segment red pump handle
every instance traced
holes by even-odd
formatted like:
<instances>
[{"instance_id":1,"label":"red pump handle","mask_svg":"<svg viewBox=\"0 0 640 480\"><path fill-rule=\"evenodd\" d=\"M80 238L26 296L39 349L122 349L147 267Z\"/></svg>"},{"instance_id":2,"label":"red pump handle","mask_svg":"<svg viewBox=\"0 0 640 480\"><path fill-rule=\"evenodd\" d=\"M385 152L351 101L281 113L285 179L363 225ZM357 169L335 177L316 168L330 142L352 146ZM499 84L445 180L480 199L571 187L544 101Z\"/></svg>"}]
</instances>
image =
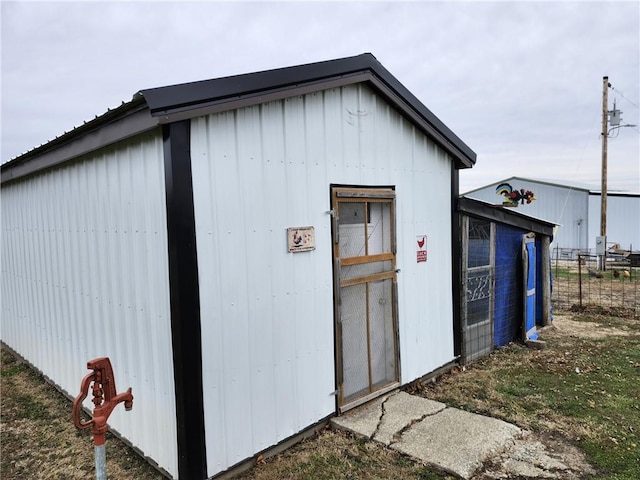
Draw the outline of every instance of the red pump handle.
<instances>
[{"instance_id":1,"label":"red pump handle","mask_svg":"<svg viewBox=\"0 0 640 480\"><path fill-rule=\"evenodd\" d=\"M116 394L115 380L109 357L102 357L87 362L87 368L94 371L86 375L81 382L80 392L74 400L72 412L74 424L78 429L92 428L95 446L104 444L104 439L107 429L107 420L113 410L119 402L124 402L126 410L131 410L133 402L133 396L130 388L124 393ZM80 417L83 400L87 397L91 383L93 383L92 391L93 395L92 401L95 406L93 414L93 419L88 422L83 422Z\"/></svg>"},{"instance_id":2,"label":"red pump handle","mask_svg":"<svg viewBox=\"0 0 640 480\"><path fill-rule=\"evenodd\" d=\"M74 400L72 410L72 414L74 425L79 429L84 429L88 428L92 426L94 422L91 420L88 422L83 422L81 419L80 413L84 399L87 397L90 383L94 381L95 377L95 372L86 375L83 379L81 383L80 393Z\"/></svg>"}]
</instances>

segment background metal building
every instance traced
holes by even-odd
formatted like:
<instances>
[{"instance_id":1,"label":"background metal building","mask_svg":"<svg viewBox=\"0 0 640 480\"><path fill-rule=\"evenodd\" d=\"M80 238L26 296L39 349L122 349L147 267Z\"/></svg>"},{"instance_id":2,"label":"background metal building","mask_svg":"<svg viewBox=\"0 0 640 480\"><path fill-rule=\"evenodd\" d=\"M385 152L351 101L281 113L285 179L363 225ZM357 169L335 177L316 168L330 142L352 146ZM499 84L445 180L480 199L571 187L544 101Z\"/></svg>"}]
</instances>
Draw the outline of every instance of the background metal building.
<instances>
[{"instance_id":1,"label":"background metal building","mask_svg":"<svg viewBox=\"0 0 640 480\"><path fill-rule=\"evenodd\" d=\"M610 249L615 243L623 250L640 251L640 193L609 192L607 196L607 244ZM595 253L595 238L600 235L601 196L599 191L589 191L589 246L591 253Z\"/></svg>"},{"instance_id":2,"label":"background metal building","mask_svg":"<svg viewBox=\"0 0 640 480\"><path fill-rule=\"evenodd\" d=\"M458 169L472 167L476 155L371 56L367 54L333 61L141 91L130 102L2 166L2 341L27 359L67 393L75 395L89 358L111 356L119 385L133 387L135 410L113 416L112 427L174 478L208 479L335 414L454 362L459 354L459 228L455 206L458 193Z\"/></svg>"},{"instance_id":3,"label":"background metal building","mask_svg":"<svg viewBox=\"0 0 640 480\"><path fill-rule=\"evenodd\" d=\"M552 248L558 248L566 255L575 258L578 251L595 254L595 240L600 234L600 223L601 201L600 190L583 185L575 185L570 182L556 182L518 177L512 177L462 194L466 197L473 198L494 204L501 204L504 197L496 194L497 185L508 182L515 189L533 190L536 200L529 204L522 205L516 208L520 212L558 225ZM640 206L640 193L609 191L607 197L607 243L609 247L617 243L621 248L638 250L640 246Z\"/></svg>"}]
</instances>

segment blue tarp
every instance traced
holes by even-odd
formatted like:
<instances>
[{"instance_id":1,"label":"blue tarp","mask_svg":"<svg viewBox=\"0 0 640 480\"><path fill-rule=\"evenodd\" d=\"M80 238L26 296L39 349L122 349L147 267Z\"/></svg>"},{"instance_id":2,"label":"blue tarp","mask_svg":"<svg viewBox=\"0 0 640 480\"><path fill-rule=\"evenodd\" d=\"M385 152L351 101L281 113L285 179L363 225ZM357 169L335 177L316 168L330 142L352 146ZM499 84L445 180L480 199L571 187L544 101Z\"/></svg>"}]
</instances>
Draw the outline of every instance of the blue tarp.
<instances>
[{"instance_id":1,"label":"blue tarp","mask_svg":"<svg viewBox=\"0 0 640 480\"><path fill-rule=\"evenodd\" d=\"M496 347L503 346L518 338L521 329L523 306L523 278L521 254L523 230L496 222L495 285L494 324L494 343Z\"/></svg>"}]
</instances>

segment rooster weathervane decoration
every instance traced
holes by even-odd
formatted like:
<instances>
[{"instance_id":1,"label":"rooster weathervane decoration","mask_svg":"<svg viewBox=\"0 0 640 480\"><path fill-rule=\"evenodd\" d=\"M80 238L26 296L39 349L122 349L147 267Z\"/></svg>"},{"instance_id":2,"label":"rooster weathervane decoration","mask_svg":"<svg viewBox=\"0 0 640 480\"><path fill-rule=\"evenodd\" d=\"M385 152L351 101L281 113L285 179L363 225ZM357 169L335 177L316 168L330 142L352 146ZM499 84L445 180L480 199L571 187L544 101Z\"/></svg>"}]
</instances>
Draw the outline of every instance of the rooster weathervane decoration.
<instances>
[{"instance_id":1,"label":"rooster weathervane decoration","mask_svg":"<svg viewBox=\"0 0 640 480\"><path fill-rule=\"evenodd\" d=\"M513 189L509 183L501 183L496 189L496 193L505 197L503 202L503 206L512 207L516 207L520 204L528 204L537 199L532 191L523 189Z\"/></svg>"}]
</instances>

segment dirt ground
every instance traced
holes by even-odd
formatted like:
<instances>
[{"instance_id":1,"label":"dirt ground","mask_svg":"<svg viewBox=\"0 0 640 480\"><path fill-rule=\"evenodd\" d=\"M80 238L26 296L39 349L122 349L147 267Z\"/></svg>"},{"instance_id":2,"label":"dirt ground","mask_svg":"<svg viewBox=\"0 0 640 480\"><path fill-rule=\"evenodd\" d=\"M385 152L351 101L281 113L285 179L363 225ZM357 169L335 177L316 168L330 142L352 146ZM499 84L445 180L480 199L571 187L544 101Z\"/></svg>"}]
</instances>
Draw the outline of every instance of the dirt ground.
<instances>
[{"instance_id":1,"label":"dirt ground","mask_svg":"<svg viewBox=\"0 0 640 480\"><path fill-rule=\"evenodd\" d=\"M520 479L525 478L544 479L580 480L596 473L586 459L584 454L565 439L551 433L539 434L530 433L524 437L516 440L514 445L500 455L486 463L478 474L473 477L474 480Z\"/></svg>"},{"instance_id":2,"label":"dirt ground","mask_svg":"<svg viewBox=\"0 0 640 480\"><path fill-rule=\"evenodd\" d=\"M600 324L596 322L591 324L591 328L586 328L584 322L574 321L570 315L554 315L554 323L553 328L557 329L562 334L568 335L570 337L576 338L599 339L614 336L628 336L633 333L629 328L624 326L618 327L611 327Z\"/></svg>"}]
</instances>

